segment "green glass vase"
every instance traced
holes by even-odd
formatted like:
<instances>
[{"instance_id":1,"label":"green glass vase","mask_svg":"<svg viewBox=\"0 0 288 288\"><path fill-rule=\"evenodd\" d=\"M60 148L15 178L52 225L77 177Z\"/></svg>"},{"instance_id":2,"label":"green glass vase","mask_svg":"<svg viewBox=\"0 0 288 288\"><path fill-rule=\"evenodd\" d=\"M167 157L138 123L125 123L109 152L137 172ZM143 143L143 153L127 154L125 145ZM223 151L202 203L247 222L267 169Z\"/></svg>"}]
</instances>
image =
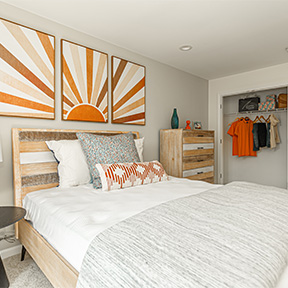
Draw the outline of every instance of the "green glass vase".
<instances>
[{"instance_id":1,"label":"green glass vase","mask_svg":"<svg viewBox=\"0 0 288 288\"><path fill-rule=\"evenodd\" d=\"M173 113L171 120L171 128L174 129L178 129L179 127L179 119L177 114L177 110L178 109L174 108Z\"/></svg>"}]
</instances>

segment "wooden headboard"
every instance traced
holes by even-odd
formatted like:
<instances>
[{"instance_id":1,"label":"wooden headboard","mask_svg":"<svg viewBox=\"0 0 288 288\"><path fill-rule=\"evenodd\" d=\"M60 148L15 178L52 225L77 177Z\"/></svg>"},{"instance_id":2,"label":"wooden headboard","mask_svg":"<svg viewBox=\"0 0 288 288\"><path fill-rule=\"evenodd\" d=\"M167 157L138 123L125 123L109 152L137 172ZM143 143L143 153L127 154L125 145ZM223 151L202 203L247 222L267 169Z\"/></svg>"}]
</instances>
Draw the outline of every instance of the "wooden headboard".
<instances>
[{"instance_id":1,"label":"wooden headboard","mask_svg":"<svg viewBox=\"0 0 288 288\"><path fill-rule=\"evenodd\" d=\"M25 129L13 128L12 131L13 155L14 188L14 202L15 206L22 206L22 201L26 194L35 191L54 187L58 186L59 180L57 170L58 164L53 156L53 153L48 148L45 141L54 140L70 140L77 139L76 132L82 132L94 134L110 136L130 132L128 131L104 131L82 130L67 130L45 129ZM135 139L139 138L139 132L132 132Z\"/></svg>"}]
</instances>

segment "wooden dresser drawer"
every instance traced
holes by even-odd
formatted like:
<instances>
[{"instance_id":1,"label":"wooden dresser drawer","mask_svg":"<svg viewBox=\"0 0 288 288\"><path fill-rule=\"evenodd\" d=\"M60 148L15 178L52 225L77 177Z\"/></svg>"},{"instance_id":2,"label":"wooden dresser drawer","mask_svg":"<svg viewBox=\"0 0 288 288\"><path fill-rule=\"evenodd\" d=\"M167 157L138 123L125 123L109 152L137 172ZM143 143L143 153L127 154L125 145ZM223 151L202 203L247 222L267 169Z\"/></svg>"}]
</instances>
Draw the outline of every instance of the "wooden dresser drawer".
<instances>
[{"instance_id":1,"label":"wooden dresser drawer","mask_svg":"<svg viewBox=\"0 0 288 288\"><path fill-rule=\"evenodd\" d=\"M214 143L199 143L195 144L183 144L183 157L201 155L214 154Z\"/></svg>"},{"instance_id":2,"label":"wooden dresser drawer","mask_svg":"<svg viewBox=\"0 0 288 288\"><path fill-rule=\"evenodd\" d=\"M183 171L191 169L199 168L209 166L213 166L214 164L214 155L212 154L210 155L201 155L188 157L184 157L183 160Z\"/></svg>"},{"instance_id":3,"label":"wooden dresser drawer","mask_svg":"<svg viewBox=\"0 0 288 288\"><path fill-rule=\"evenodd\" d=\"M214 155L214 149L212 148L210 149L205 149L189 150L183 150L183 157L185 158L190 156L205 155Z\"/></svg>"},{"instance_id":4,"label":"wooden dresser drawer","mask_svg":"<svg viewBox=\"0 0 288 288\"><path fill-rule=\"evenodd\" d=\"M190 177L202 175L204 174L211 173L211 172L214 173L214 167L212 166L206 166L208 167L204 167L195 169L191 169L184 171L183 172L183 177L187 178Z\"/></svg>"},{"instance_id":5,"label":"wooden dresser drawer","mask_svg":"<svg viewBox=\"0 0 288 288\"><path fill-rule=\"evenodd\" d=\"M183 130L183 138L190 137L191 137L192 134L193 136L194 137L210 137L214 138L214 131L202 130Z\"/></svg>"},{"instance_id":6,"label":"wooden dresser drawer","mask_svg":"<svg viewBox=\"0 0 288 288\"><path fill-rule=\"evenodd\" d=\"M194 130L190 130L192 131L183 131L183 144L198 143L214 143L214 132L212 131Z\"/></svg>"},{"instance_id":7,"label":"wooden dresser drawer","mask_svg":"<svg viewBox=\"0 0 288 288\"><path fill-rule=\"evenodd\" d=\"M213 143L214 141L215 140L211 137L196 137L190 136L192 137L185 137L183 138L183 142L184 144L195 143Z\"/></svg>"}]
</instances>

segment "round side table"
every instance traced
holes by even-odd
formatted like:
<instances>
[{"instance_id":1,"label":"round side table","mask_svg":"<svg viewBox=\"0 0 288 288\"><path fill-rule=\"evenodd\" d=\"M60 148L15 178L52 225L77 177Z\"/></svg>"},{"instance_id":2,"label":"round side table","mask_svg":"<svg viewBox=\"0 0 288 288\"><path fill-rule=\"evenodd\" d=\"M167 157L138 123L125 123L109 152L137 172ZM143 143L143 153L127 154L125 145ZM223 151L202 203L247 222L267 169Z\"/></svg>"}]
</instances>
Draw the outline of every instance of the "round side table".
<instances>
[{"instance_id":1,"label":"round side table","mask_svg":"<svg viewBox=\"0 0 288 288\"><path fill-rule=\"evenodd\" d=\"M2 206L4 207L0 207L0 229L13 224L17 222L22 219L25 215L26 214L26 210L24 208L11 206ZM6 288L9 287L9 283L6 272L4 268L2 260L0 255L0 287Z\"/></svg>"}]
</instances>

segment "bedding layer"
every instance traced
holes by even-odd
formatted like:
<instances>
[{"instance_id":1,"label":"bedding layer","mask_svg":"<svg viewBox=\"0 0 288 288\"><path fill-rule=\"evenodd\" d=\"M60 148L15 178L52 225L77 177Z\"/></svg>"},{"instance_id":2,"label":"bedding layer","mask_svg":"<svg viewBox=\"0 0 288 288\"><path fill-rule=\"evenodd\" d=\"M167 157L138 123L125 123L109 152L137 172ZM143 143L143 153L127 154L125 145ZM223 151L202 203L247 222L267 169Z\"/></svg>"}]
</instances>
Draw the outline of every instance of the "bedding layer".
<instances>
[{"instance_id":1,"label":"bedding layer","mask_svg":"<svg viewBox=\"0 0 288 288\"><path fill-rule=\"evenodd\" d=\"M78 280L77 288L94 287L157 287L229 288L274 288L288 261L288 228L287 224L288 214L288 190L242 182L235 182L230 184L198 194L171 201L145 211L112 227L95 237L88 250L83 262Z\"/></svg>"},{"instance_id":2,"label":"bedding layer","mask_svg":"<svg viewBox=\"0 0 288 288\"><path fill-rule=\"evenodd\" d=\"M81 264L87 249L94 237L108 228L119 222L150 208L171 200L203 192L216 186L205 182L188 180L186 179L173 178L169 181L161 182L158 183L104 192L92 188L92 184L70 188L55 188L37 191L27 194L23 202L23 207L27 210L26 219L31 221L35 229L71 264L76 270L80 271Z\"/></svg>"}]
</instances>

